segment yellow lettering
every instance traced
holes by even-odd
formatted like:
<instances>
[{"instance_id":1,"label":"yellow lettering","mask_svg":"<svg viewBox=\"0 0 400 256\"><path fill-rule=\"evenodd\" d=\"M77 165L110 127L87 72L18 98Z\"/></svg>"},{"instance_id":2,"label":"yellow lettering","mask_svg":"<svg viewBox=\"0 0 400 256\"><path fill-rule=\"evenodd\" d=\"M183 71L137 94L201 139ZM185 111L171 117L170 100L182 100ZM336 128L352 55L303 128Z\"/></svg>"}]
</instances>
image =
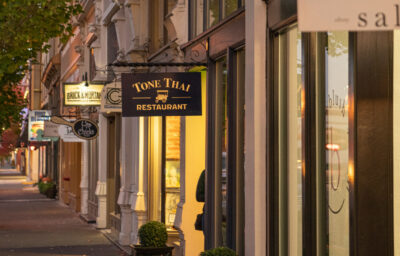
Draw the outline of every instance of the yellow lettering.
<instances>
[{"instance_id":1,"label":"yellow lettering","mask_svg":"<svg viewBox=\"0 0 400 256\"><path fill-rule=\"evenodd\" d=\"M151 81L146 82L149 84L147 85L151 87L154 88L154 81L151 82Z\"/></svg>"},{"instance_id":2,"label":"yellow lettering","mask_svg":"<svg viewBox=\"0 0 400 256\"><path fill-rule=\"evenodd\" d=\"M179 88L180 90L185 91L187 91L185 89L185 85L183 82Z\"/></svg>"},{"instance_id":3,"label":"yellow lettering","mask_svg":"<svg viewBox=\"0 0 400 256\"><path fill-rule=\"evenodd\" d=\"M166 83L166 87L169 88L170 87L170 83L169 85L170 81L172 81L172 79L170 78L165 78L163 79Z\"/></svg>"},{"instance_id":4,"label":"yellow lettering","mask_svg":"<svg viewBox=\"0 0 400 256\"><path fill-rule=\"evenodd\" d=\"M137 110L141 110L141 105L137 105Z\"/></svg>"},{"instance_id":5,"label":"yellow lettering","mask_svg":"<svg viewBox=\"0 0 400 256\"><path fill-rule=\"evenodd\" d=\"M167 105L167 110L171 110L172 109L172 105L170 104Z\"/></svg>"},{"instance_id":6,"label":"yellow lettering","mask_svg":"<svg viewBox=\"0 0 400 256\"><path fill-rule=\"evenodd\" d=\"M148 88L148 84L145 82L144 82L140 84L142 90L147 90Z\"/></svg>"},{"instance_id":7,"label":"yellow lettering","mask_svg":"<svg viewBox=\"0 0 400 256\"><path fill-rule=\"evenodd\" d=\"M160 88L161 87L160 80L155 80L154 83L156 88Z\"/></svg>"},{"instance_id":8,"label":"yellow lettering","mask_svg":"<svg viewBox=\"0 0 400 256\"><path fill-rule=\"evenodd\" d=\"M189 84L188 83L186 90L186 92L189 92L189 89L191 85Z\"/></svg>"},{"instance_id":9,"label":"yellow lettering","mask_svg":"<svg viewBox=\"0 0 400 256\"><path fill-rule=\"evenodd\" d=\"M178 89L179 83L179 81L173 81L172 84L172 88Z\"/></svg>"},{"instance_id":10,"label":"yellow lettering","mask_svg":"<svg viewBox=\"0 0 400 256\"><path fill-rule=\"evenodd\" d=\"M139 89L139 83L136 83L132 85L133 88L137 88L136 89L138 93L142 91Z\"/></svg>"},{"instance_id":11,"label":"yellow lettering","mask_svg":"<svg viewBox=\"0 0 400 256\"><path fill-rule=\"evenodd\" d=\"M173 104L172 110L177 110L177 108L176 104Z\"/></svg>"}]
</instances>

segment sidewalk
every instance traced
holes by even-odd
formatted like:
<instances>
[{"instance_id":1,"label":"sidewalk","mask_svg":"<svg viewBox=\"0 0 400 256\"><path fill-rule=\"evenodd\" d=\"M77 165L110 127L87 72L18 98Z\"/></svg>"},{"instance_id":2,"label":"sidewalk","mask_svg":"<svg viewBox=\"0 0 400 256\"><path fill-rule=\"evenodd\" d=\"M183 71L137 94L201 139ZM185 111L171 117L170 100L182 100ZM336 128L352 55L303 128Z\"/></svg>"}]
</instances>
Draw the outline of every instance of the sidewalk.
<instances>
[{"instance_id":1,"label":"sidewalk","mask_svg":"<svg viewBox=\"0 0 400 256\"><path fill-rule=\"evenodd\" d=\"M102 256L114 256L126 255L111 243L97 230L92 226L85 223L75 214L68 208L59 203L58 201L49 199L39 194L37 190L30 185L23 184L26 180L26 176L21 176L13 170L0 169L0 255L8 256L58 256L65 255L72 256L79 255Z\"/></svg>"}]
</instances>

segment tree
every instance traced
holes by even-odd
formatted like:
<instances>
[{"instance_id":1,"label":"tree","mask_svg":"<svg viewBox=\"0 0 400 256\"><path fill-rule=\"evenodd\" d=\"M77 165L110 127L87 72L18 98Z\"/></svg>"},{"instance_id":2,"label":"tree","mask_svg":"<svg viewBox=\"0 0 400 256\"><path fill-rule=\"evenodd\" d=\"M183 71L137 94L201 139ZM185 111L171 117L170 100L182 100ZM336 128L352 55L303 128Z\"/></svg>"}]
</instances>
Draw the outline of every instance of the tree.
<instances>
[{"instance_id":1,"label":"tree","mask_svg":"<svg viewBox=\"0 0 400 256\"><path fill-rule=\"evenodd\" d=\"M62 42L66 42L72 33L73 25L71 22L73 16L78 15L82 10L81 6L74 0L0 0L0 106L0 126L6 128L10 126L10 122L6 121L11 115L13 120L19 114L18 108L22 109L20 105L24 102L16 101L19 97L16 85L23 77L28 67L28 60L35 61L36 56L40 52L46 51L49 47L47 43L49 39L60 36ZM3 98L9 103L3 103ZM15 116L13 111L17 111Z\"/></svg>"}]
</instances>

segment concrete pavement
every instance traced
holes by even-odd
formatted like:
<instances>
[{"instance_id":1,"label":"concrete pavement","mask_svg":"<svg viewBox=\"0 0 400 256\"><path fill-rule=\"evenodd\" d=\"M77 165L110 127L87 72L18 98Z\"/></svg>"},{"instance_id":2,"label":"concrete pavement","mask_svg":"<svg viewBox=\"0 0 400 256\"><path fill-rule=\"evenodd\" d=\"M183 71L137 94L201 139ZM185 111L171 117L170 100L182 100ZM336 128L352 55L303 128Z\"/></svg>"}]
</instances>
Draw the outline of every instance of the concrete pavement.
<instances>
[{"instance_id":1,"label":"concrete pavement","mask_svg":"<svg viewBox=\"0 0 400 256\"><path fill-rule=\"evenodd\" d=\"M72 256L79 255L102 256L126 255L119 249L112 244L97 230L91 225L84 222L74 213L68 208L55 200L48 199L42 195L34 188L30 184L26 184L26 177L19 175L15 170L9 169L0 169L0 256L58 256L65 255Z\"/></svg>"}]
</instances>

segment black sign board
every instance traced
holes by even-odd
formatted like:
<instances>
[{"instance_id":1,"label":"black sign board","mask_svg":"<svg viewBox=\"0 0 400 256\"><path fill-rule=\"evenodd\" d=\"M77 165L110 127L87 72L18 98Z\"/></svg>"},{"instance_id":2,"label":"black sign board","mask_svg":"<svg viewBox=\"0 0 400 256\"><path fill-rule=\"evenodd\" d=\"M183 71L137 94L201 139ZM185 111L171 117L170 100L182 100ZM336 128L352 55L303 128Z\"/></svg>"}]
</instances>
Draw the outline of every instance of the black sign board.
<instances>
[{"instance_id":1,"label":"black sign board","mask_svg":"<svg viewBox=\"0 0 400 256\"><path fill-rule=\"evenodd\" d=\"M98 136L98 132L99 130L97 124L89 119L79 119L73 122L70 122L60 117L55 116L51 116L51 121L54 123L65 125L72 127L74 134L78 137L82 139L89 140L94 139Z\"/></svg>"},{"instance_id":2,"label":"black sign board","mask_svg":"<svg viewBox=\"0 0 400 256\"><path fill-rule=\"evenodd\" d=\"M122 74L122 116L126 117L139 116L190 116L202 114L201 93L201 72L182 72L180 73L150 73L128 74Z\"/></svg>"}]
</instances>

